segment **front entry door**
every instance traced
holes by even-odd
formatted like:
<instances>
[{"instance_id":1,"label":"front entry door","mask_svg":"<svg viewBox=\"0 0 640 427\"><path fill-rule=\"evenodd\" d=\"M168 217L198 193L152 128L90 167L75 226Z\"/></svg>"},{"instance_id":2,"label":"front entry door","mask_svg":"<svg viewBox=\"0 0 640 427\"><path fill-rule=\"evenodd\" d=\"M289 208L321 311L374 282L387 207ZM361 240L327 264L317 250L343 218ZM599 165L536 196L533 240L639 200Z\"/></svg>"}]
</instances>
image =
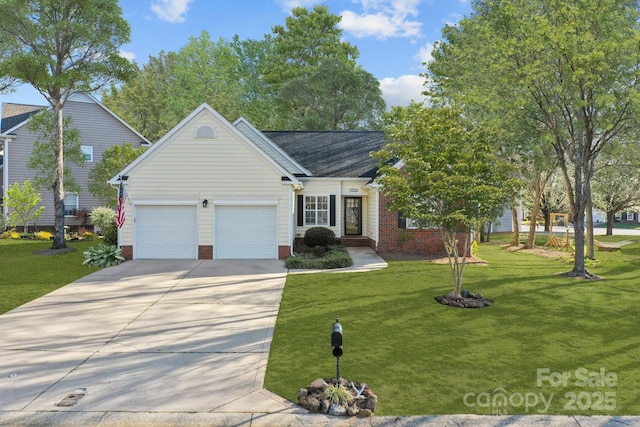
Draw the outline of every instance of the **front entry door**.
<instances>
[{"instance_id":1,"label":"front entry door","mask_svg":"<svg viewBox=\"0 0 640 427\"><path fill-rule=\"evenodd\" d=\"M344 222L345 226L344 235L362 235L362 198L358 197L345 197L344 202Z\"/></svg>"}]
</instances>

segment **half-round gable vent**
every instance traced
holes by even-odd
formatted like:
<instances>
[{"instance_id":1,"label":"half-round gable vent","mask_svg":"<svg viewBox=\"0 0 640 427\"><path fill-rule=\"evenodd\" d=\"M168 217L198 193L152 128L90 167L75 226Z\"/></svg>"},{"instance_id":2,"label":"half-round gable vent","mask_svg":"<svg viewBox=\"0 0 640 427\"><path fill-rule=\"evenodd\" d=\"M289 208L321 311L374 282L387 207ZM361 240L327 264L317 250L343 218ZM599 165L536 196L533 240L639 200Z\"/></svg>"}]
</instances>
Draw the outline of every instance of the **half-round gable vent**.
<instances>
[{"instance_id":1,"label":"half-round gable vent","mask_svg":"<svg viewBox=\"0 0 640 427\"><path fill-rule=\"evenodd\" d=\"M214 128L209 125L203 125L199 127L198 127L195 133L194 137L197 139L212 139L216 138L216 132Z\"/></svg>"}]
</instances>

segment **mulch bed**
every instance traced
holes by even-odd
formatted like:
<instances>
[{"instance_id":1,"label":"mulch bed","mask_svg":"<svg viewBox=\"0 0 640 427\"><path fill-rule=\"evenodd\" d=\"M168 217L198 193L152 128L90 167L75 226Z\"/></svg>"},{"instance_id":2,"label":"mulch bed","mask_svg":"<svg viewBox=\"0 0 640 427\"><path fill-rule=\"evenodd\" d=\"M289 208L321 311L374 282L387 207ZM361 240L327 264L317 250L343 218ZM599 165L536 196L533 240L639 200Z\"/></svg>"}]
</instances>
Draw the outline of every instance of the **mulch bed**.
<instances>
[{"instance_id":1,"label":"mulch bed","mask_svg":"<svg viewBox=\"0 0 640 427\"><path fill-rule=\"evenodd\" d=\"M69 247L65 247L67 248L57 249L50 249L52 248L35 251L33 253L36 255L51 256L64 254L77 251L77 248Z\"/></svg>"}]
</instances>

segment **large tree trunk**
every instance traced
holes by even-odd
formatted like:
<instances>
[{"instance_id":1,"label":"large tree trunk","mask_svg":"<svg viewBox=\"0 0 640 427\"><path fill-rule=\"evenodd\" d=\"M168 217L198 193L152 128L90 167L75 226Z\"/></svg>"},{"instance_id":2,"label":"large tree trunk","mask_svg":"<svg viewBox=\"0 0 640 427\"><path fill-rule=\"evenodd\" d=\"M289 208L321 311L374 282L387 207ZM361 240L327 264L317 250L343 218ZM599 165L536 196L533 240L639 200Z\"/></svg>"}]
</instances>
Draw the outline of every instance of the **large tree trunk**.
<instances>
[{"instance_id":1,"label":"large tree trunk","mask_svg":"<svg viewBox=\"0 0 640 427\"><path fill-rule=\"evenodd\" d=\"M543 180L542 174L537 170L534 187L534 199L531 216L527 241L524 246L525 249L531 249L535 247L535 236L537 220L540 210L540 205L545 187L548 180L551 175L549 172Z\"/></svg>"},{"instance_id":2,"label":"large tree trunk","mask_svg":"<svg viewBox=\"0 0 640 427\"><path fill-rule=\"evenodd\" d=\"M606 214L607 218L606 223L606 235L608 236L612 236L613 234L613 228L615 213L615 211L607 211Z\"/></svg>"},{"instance_id":3,"label":"large tree trunk","mask_svg":"<svg viewBox=\"0 0 640 427\"><path fill-rule=\"evenodd\" d=\"M520 230L518 218L518 212L515 203L517 202L513 201L511 205L512 222L513 234L513 238L512 245L515 246L519 246L520 242Z\"/></svg>"},{"instance_id":4,"label":"large tree trunk","mask_svg":"<svg viewBox=\"0 0 640 427\"><path fill-rule=\"evenodd\" d=\"M53 190L54 200L55 222L54 236L52 249L61 249L66 247L64 228L65 224L64 209L64 165L63 161L64 157L63 148L63 105L60 98L53 100L53 108L55 123L55 164Z\"/></svg>"},{"instance_id":5,"label":"large tree trunk","mask_svg":"<svg viewBox=\"0 0 640 427\"><path fill-rule=\"evenodd\" d=\"M586 240L587 252L586 257L590 259L595 259L594 244L593 212L592 200L590 190L587 201L586 212Z\"/></svg>"},{"instance_id":6,"label":"large tree trunk","mask_svg":"<svg viewBox=\"0 0 640 427\"><path fill-rule=\"evenodd\" d=\"M589 179L591 175L589 168L589 163L585 147L592 145L586 143L585 136L581 134L578 138L577 148L573 150L573 180L569 174L569 169L561 157L561 167L567 188L571 210L571 215L574 226L575 245L574 260L574 266L572 270L563 275L573 277L579 277L587 279L597 279L598 277L588 272L585 265L585 215L589 194ZM565 153L564 148L556 149L557 151Z\"/></svg>"}]
</instances>

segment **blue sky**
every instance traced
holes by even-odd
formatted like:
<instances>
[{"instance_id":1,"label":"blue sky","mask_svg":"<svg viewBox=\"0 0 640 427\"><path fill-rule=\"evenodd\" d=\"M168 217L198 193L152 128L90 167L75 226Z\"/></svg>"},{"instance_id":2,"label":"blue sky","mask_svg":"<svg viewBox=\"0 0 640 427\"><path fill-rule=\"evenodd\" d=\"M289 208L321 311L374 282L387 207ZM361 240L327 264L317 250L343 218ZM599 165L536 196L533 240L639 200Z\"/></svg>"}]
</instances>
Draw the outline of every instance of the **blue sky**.
<instances>
[{"instance_id":1,"label":"blue sky","mask_svg":"<svg viewBox=\"0 0 640 427\"><path fill-rule=\"evenodd\" d=\"M441 38L441 30L445 24L454 24L462 17L470 14L470 0L214 0L119 0L124 16L131 26L131 42L122 47L122 55L141 64L146 63L150 55L155 56L161 51L177 51L188 42L189 37L199 35L202 30L208 31L213 39L223 38L229 40L237 33L241 39L260 39L276 25L283 25L292 8L298 6L311 8L316 4L325 4L333 14L342 16L341 26L345 40L357 46L360 52L358 63L380 81L383 96L389 105L407 105L411 99L420 100L424 79L418 75L424 71L423 62L429 59L433 43ZM0 102L10 102L41 105L46 103L43 96L24 84L17 92L0 96Z\"/></svg>"}]
</instances>

